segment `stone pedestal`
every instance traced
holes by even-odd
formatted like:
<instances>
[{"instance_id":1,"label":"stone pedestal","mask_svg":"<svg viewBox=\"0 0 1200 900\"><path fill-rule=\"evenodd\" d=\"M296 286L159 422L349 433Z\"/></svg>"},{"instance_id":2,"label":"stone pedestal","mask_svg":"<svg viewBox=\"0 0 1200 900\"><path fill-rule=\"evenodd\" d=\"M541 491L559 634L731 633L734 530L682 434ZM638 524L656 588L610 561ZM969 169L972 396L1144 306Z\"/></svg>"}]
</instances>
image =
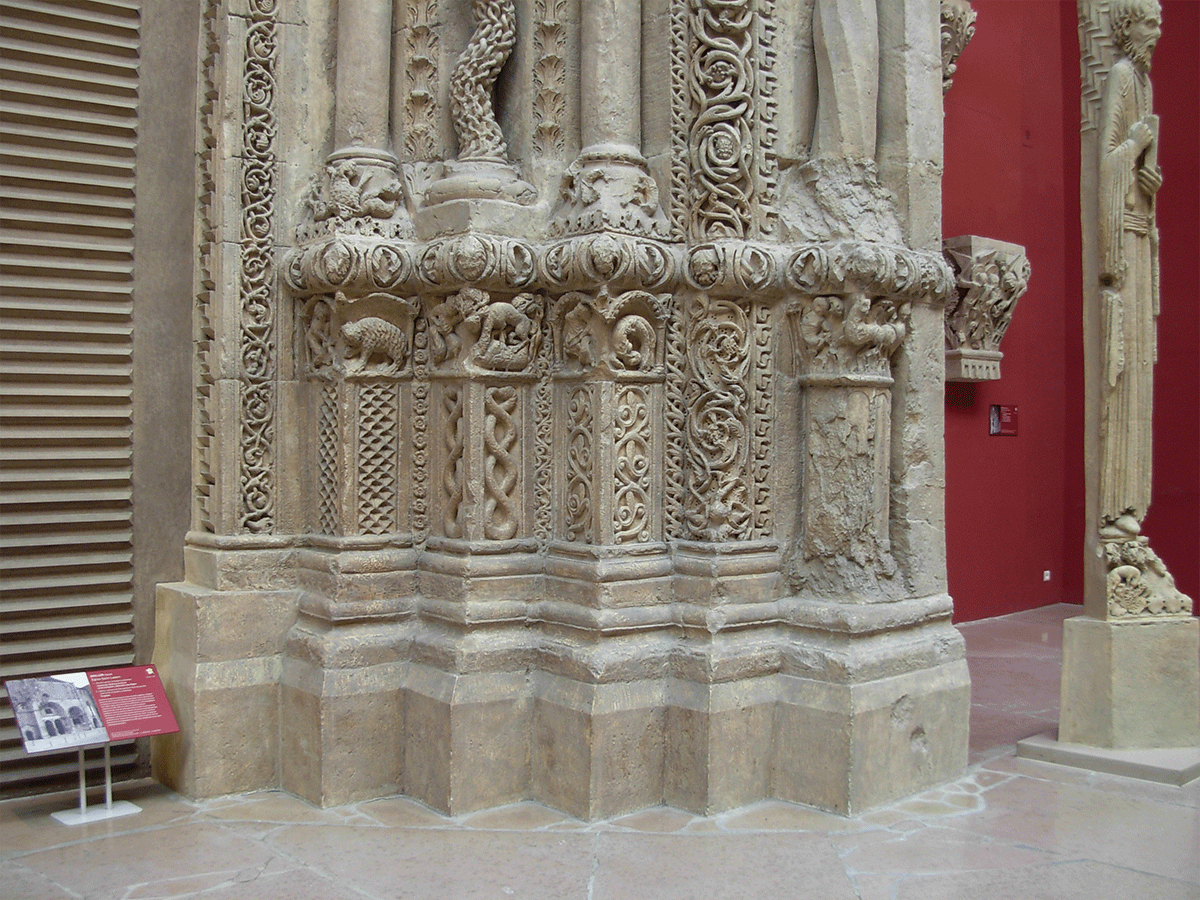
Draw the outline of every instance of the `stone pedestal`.
<instances>
[{"instance_id":1,"label":"stone pedestal","mask_svg":"<svg viewBox=\"0 0 1200 900\"><path fill-rule=\"evenodd\" d=\"M1063 656L1059 741L1113 749L1200 747L1200 621L1193 618L1158 621L1105 622L1084 615L1064 621Z\"/></svg>"},{"instance_id":2,"label":"stone pedestal","mask_svg":"<svg viewBox=\"0 0 1200 900\"><path fill-rule=\"evenodd\" d=\"M279 745L281 656L289 626L295 617L299 591L264 588L261 576L280 563L280 552L273 550L224 550L212 546L191 548L187 554L187 582L157 586L155 647L153 657L181 731L152 739L152 769L155 778L183 795L199 797L269 788L279 784Z\"/></svg>"}]
</instances>

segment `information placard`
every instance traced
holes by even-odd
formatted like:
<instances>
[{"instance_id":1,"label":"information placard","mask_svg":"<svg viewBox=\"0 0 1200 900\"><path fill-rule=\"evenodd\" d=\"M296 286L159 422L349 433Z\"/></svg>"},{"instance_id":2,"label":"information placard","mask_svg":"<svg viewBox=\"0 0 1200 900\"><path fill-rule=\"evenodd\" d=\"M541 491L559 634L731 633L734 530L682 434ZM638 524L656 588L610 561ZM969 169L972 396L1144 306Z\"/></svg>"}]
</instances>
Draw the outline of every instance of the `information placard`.
<instances>
[{"instance_id":1,"label":"information placard","mask_svg":"<svg viewBox=\"0 0 1200 900\"><path fill-rule=\"evenodd\" d=\"M115 669L70 673L31 679L10 680L5 682L26 752L31 754L94 746L134 738L174 732L180 730L154 666L135 666Z\"/></svg>"}]
</instances>

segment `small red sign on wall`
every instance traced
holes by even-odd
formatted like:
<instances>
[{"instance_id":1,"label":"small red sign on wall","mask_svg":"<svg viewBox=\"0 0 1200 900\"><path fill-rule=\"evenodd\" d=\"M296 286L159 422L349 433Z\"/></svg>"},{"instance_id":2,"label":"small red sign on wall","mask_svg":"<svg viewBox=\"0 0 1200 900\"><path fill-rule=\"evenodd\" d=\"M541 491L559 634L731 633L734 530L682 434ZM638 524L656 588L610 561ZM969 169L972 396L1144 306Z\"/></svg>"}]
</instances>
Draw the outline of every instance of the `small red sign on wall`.
<instances>
[{"instance_id":1,"label":"small red sign on wall","mask_svg":"<svg viewBox=\"0 0 1200 900\"><path fill-rule=\"evenodd\" d=\"M1006 405L991 405L990 411L989 434L993 436L1018 436L1018 407Z\"/></svg>"}]
</instances>

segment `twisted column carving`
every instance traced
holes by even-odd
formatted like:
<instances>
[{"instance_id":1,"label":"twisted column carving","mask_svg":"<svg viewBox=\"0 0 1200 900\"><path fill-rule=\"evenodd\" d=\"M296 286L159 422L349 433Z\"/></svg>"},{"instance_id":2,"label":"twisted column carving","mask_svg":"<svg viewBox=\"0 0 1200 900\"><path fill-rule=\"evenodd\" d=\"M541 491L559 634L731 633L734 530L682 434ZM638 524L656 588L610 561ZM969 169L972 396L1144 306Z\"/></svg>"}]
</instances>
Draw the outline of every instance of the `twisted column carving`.
<instances>
[{"instance_id":1,"label":"twisted column carving","mask_svg":"<svg viewBox=\"0 0 1200 900\"><path fill-rule=\"evenodd\" d=\"M450 102L454 125L459 142L459 161L478 160L501 161L506 158L507 146L493 109L492 92L496 79L512 51L516 36L516 12L514 0L472 0L472 13L476 26L466 48L460 56L450 77Z\"/></svg>"}]
</instances>

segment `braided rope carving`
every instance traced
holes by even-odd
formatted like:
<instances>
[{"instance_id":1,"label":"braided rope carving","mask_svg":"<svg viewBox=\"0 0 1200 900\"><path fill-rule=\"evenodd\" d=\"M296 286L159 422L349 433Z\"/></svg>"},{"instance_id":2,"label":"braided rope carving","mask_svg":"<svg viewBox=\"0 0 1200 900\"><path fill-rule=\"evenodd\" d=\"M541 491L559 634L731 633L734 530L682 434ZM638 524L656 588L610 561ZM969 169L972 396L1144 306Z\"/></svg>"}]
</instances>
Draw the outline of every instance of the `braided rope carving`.
<instances>
[{"instance_id":1,"label":"braided rope carving","mask_svg":"<svg viewBox=\"0 0 1200 900\"><path fill-rule=\"evenodd\" d=\"M485 506L484 533L488 540L509 540L517 534L519 522L514 500L514 490L517 484L517 463L514 457L517 446L518 434L514 420L518 405L517 390L511 386L488 388L484 398L485 421L484 438L486 455L484 477Z\"/></svg>"},{"instance_id":2,"label":"braided rope carving","mask_svg":"<svg viewBox=\"0 0 1200 900\"><path fill-rule=\"evenodd\" d=\"M449 92L452 117L459 144L459 160L504 160L508 150L493 109L492 92L496 79L514 47L516 31L515 0L472 0L472 12L476 27L467 46L459 58L451 75Z\"/></svg>"}]
</instances>

